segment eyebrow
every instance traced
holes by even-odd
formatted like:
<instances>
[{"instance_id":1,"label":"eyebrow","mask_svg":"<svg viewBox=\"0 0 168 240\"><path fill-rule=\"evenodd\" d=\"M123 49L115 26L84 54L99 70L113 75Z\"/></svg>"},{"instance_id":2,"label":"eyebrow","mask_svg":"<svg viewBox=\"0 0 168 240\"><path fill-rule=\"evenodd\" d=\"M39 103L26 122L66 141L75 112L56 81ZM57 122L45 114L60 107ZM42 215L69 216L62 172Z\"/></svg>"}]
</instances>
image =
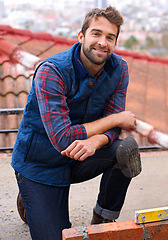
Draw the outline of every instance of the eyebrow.
<instances>
[{"instance_id":1,"label":"eyebrow","mask_svg":"<svg viewBox=\"0 0 168 240\"><path fill-rule=\"evenodd\" d=\"M91 28L91 32L92 32L96 31L101 33L102 31L103 30L93 28L92 30ZM109 33L107 34L114 37L117 37L115 34Z\"/></svg>"}]
</instances>

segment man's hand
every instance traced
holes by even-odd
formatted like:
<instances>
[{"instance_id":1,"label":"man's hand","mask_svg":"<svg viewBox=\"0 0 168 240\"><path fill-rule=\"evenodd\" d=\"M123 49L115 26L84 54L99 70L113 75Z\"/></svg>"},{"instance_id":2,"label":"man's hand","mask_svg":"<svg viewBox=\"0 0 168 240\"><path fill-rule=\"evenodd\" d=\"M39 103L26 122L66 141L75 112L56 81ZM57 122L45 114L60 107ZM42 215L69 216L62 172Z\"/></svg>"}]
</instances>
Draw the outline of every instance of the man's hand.
<instances>
[{"instance_id":1,"label":"man's hand","mask_svg":"<svg viewBox=\"0 0 168 240\"><path fill-rule=\"evenodd\" d=\"M124 111L119 113L118 112L119 121L120 123L118 127L122 128L123 129L128 129L135 130L136 128L136 119L134 114L129 111Z\"/></svg>"},{"instance_id":2,"label":"man's hand","mask_svg":"<svg viewBox=\"0 0 168 240\"><path fill-rule=\"evenodd\" d=\"M97 149L104 145L108 143L109 139L108 141L108 137L103 134L99 135L96 135L84 140L76 140L71 144L70 144L68 148L67 148L60 153L63 155L65 155L73 159L81 161L85 160L88 157L93 155Z\"/></svg>"},{"instance_id":3,"label":"man's hand","mask_svg":"<svg viewBox=\"0 0 168 240\"><path fill-rule=\"evenodd\" d=\"M134 114L129 111L124 111L122 112L110 115L109 116L102 119L100 119L90 123L82 124L85 126L87 133L88 138L84 140L76 140L72 143L64 150L60 154L65 155L73 159L77 160L82 161L88 157L93 155L97 149L108 143L109 141L108 137L105 135L103 133L111 128L115 127L119 127L123 129L128 129L135 130L136 128L136 119Z\"/></svg>"},{"instance_id":4,"label":"man's hand","mask_svg":"<svg viewBox=\"0 0 168 240\"><path fill-rule=\"evenodd\" d=\"M88 157L93 155L94 154L96 150L95 146L89 143L90 142L89 139L85 139L87 140L75 140L68 148L61 152L62 155L65 155L73 159L77 160L82 161Z\"/></svg>"}]
</instances>

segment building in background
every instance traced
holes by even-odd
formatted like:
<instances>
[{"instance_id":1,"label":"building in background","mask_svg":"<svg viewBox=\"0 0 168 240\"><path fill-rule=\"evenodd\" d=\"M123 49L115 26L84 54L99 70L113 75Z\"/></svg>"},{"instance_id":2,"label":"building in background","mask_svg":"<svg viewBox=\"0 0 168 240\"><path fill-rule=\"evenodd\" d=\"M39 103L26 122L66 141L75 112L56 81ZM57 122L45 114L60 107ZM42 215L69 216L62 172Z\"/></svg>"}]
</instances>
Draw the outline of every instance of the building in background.
<instances>
[{"instance_id":1,"label":"building in background","mask_svg":"<svg viewBox=\"0 0 168 240\"><path fill-rule=\"evenodd\" d=\"M5 11L6 13L5 9L4 2L0 0L0 18L2 18L6 16Z\"/></svg>"},{"instance_id":2,"label":"building in background","mask_svg":"<svg viewBox=\"0 0 168 240\"><path fill-rule=\"evenodd\" d=\"M95 0L95 7L102 8L106 8L108 5L107 0Z\"/></svg>"}]
</instances>

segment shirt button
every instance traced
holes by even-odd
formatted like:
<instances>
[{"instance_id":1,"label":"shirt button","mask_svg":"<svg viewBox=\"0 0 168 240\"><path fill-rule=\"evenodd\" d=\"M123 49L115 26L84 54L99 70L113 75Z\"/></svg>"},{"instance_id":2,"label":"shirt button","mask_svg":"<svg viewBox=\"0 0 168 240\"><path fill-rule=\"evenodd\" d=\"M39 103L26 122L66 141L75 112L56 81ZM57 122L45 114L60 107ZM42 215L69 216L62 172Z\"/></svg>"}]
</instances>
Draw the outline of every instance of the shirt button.
<instances>
[{"instance_id":1,"label":"shirt button","mask_svg":"<svg viewBox=\"0 0 168 240\"><path fill-rule=\"evenodd\" d=\"M87 115L86 114L85 119L87 119Z\"/></svg>"},{"instance_id":2,"label":"shirt button","mask_svg":"<svg viewBox=\"0 0 168 240\"><path fill-rule=\"evenodd\" d=\"M71 103L71 100L68 100L68 103Z\"/></svg>"},{"instance_id":3,"label":"shirt button","mask_svg":"<svg viewBox=\"0 0 168 240\"><path fill-rule=\"evenodd\" d=\"M88 83L92 86L93 84L93 82Z\"/></svg>"}]
</instances>

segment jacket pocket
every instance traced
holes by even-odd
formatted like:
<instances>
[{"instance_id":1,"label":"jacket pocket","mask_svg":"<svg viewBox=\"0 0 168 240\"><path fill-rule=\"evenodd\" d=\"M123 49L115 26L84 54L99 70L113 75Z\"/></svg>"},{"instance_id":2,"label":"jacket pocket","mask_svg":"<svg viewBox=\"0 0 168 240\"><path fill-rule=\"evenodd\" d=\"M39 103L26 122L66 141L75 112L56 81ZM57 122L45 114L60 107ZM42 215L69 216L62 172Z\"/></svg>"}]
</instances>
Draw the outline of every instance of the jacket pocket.
<instances>
[{"instance_id":1,"label":"jacket pocket","mask_svg":"<svg viewBox=\"0 0 168 240\"><path fill-rule=\"evenodd\" d=\"M35 132L34 131L28 141L29 143L27 153L24 161L26 162L30 159L33 154L37 140L37 137Z\"/></svg>"},{"instance_id":2,"label":"jacket pocket","mask_svg":"<svg viewBox=\"0 0 168 240\"><path fill-rule=\"evenodd\" d=\"M38 165L42 165L41 166L45 164L45 166L53 166L56 164L57 166L62 163L64 162L60 161L59 162L60 156L61 154L54 148L46 134L39 134L41 133L34 132L28 152L26 157L25 162L29 162L38 163Z\"/></svg>"}]
</instances>

